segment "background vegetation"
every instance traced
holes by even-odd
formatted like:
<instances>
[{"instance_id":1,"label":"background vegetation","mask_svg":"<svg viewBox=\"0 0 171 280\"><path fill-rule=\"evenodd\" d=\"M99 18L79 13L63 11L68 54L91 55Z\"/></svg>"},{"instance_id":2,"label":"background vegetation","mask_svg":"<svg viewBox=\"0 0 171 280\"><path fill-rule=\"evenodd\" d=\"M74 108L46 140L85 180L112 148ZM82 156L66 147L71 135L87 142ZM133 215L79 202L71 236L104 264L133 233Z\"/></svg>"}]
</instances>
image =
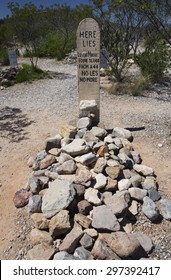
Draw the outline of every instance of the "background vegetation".
<instances>
[{"instance_id":1,"label":"background vegetation","mask_svg":"<svg viewBox=\"0 0 171 280\"><path fill-rule=\"evenodd\" d=\"M109 63L108 72L118 83L123 83L127 72L134 61L141 70L141 81L156 82L162 81L170 60L171 34L171 0L139 0L135 1L131 0L92 0L90 5L80 5L72 8L68 5L57 4L46 8L42 6L38 7L30 2L22 6L16 2L12 2L7 5L12 15L0 20L0 63L4 65L8 65L8 49L12 47L17 49L24 48L25 55L29 57L32 67L36 69L39 57L51 57L59 60L64 58L71 50L76 48L76 32L79 22L86 17L93 17L98 21L101 31L101 46L107 50ZM135 83L139 84L137 79Z\"/></svg>"}]
</instances>

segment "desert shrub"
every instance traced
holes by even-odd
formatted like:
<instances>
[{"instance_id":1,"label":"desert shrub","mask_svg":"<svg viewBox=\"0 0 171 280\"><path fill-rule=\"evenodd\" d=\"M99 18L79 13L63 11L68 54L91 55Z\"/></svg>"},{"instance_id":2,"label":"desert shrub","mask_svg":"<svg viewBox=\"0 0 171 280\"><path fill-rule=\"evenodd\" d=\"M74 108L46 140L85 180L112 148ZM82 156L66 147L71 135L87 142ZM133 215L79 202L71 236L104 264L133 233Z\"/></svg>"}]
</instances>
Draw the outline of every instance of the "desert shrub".
<instances>
[{"instance_id":1,"label":"desert shrub","mask_svg":"<svg viewBox=\"0 0 171 280\"><path fill-rule=\"evenodd\" d=\"M8 66L10 64L9 59L8 51L7 48L5 48L1 46L0 47L0 64L4 66Z\"/></svg>"},{"instance_id":2,"label":"desert shrub","mask_svg":"<svg viewBox=\"0 0 171 280\"><path fill-rule=\"evenodd\" d=\"M135 58L135 63L139 66L144 77L145 77L150 80L148 81L155 82L159 82L162 80L164 73L167 68L169 64L169 51L167 47L164 43L160 41L155 43L154 46L150 46L146 47L145 51L136 55Z\"/></svg>"},{"instance_id":3,"label":"desert shrub","mask_svg":"<svg viewBox=\"0 0 171 280\"><path fill-rule=\"evenodd\" d=\"M17 74L15 82L18 83L24 82L26 81L30 81L38 79L42 79L48 76L48 74L39 68L37 67L33 67L30 65L26 64L22 64L22 68L20 69L18 74Z\"/></svg>"},{"instance_id":4,"label":"desert shrub","mask_svg":"<svg viewBox=\"0 0 171 280\"><path fill-rule=\"evenodd\" d=\"M66 41L66 39L61 33L59 34L55 32L56 33L49 33L40 43L38 52L38 56L41 57L51 57L56 58L59 60L63 59L73 48L75 48L76 41L75 39L75 35L73 35L73 37Z\"/></svg>"}]
</instances>

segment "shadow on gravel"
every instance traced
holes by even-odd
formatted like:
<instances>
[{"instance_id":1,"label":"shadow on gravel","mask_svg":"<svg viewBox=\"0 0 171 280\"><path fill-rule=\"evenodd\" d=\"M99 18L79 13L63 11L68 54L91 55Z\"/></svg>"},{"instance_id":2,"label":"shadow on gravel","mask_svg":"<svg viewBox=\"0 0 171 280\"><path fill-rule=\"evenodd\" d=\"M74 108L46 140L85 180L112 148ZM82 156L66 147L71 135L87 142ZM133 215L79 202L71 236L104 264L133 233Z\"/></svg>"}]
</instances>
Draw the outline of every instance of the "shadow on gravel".
<instances>
[{"instance_id":1,"label":"shadow on gravel","mask_svg":"<svg viewBox=\"0 0 171 280\"><path fill-rule=\"evenodd\" d=\"M19 109L17 108L5 107L1 109L0 110L0 137L6 138L9 139L10 142L20 142L20 141L28 139L27 134L28 136L28 132L24 131L24 128L35 122L33 121L28 119L25 114L22 114L22 111Z\"/></svg>"},{"instance_id":2,"label":"shadow on gravel","mask_svg":"<svg viewBox=\"0 0 171 280\"><path fill-rule=\"evenodd\" d=\"M51 71L47 71L47 72L52 79L54 78L57 79L62 80L75 78L77 76L75 75L70 74L55 72Z\"/></svg>"}]
</instances>

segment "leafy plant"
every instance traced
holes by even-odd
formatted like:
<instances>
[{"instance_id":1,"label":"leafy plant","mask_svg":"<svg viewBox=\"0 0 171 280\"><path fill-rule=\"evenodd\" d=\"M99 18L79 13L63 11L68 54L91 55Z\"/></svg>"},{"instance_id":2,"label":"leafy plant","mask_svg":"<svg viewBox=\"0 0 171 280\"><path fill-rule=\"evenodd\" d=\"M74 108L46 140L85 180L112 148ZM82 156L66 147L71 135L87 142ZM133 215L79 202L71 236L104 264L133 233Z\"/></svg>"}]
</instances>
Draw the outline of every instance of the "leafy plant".
<instances>
[{"instance_id":1,"label":"leafy plant","mask_svg":"<svg viewBox=\"0 0 171 280\"><path fill-rule=\"evenodd\" d=\"M32 65L24 64L23 64L21 69L20 69L18 74L17 74L15 82L18 83L27 82L25 81L30 81L38 79L42 79L49 76L48 75L48 74L39 68L37 67L33 67Z\"/></svg>"},{"instance_id":2,"label":"leafy plant","mask_svg":"<svg viewBox=\"0 0 171 280\"><path fill-rule=\"evenodd\" d=\"M0 64L2 64L4 66L8 66L10 62L9 61L9 57L7 48L0 46Z\"/></svg>"}]
</instances>

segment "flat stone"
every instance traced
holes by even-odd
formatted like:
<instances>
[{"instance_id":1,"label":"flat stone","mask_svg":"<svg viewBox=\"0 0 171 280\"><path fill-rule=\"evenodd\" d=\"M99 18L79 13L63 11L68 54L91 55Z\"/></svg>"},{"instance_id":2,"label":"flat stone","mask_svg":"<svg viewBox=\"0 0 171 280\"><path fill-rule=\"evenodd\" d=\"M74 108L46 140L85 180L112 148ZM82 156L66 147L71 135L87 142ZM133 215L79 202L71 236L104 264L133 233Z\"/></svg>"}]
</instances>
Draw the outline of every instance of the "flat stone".
<instances>
[{"instance_id":1,"label":"flat stone","mask_svg":"<svg viewBox=\"0 0 171 280\"><path fill-rule=\"evenodd\" d=\"M134 170L144 176L149 176L154 175L154 170L152 168L145 165L139 164L135 164L133 167Z\"/></svg>"},{"instance_id":2,"label":"flat stone","mask_svg":"<svg viewBox=\"0 0 171 280\"><path fill-rule=\"evenodd\" d=\"M136 259L139 254L139 252L142 248L137 238L132 234L128 234L124 232L118 231L120 232L113 232L109 234L102 234L101 233L100 238L107 242L108 246L120 257L124 259L129 257L133 257Z\"/></svg>"},{"instance_id":3,"label":"flat stone","mask_svg":"<svg viewBox=\"0 0 171 280\"><path fill-rule=\"evenodd\" d=\"M94 205L99 205L103 202L102 201L101 195L98 190L91 188L87 188L89 189L86 189L84 197L85 199L86 200Z\"/></svg>"},{"instance_id":4,"label":"flat stone","mask_svg":"<svg viewBox=\"0 0 171 280\"><path fill-rule=\"evenodd\" d=\"M149 219L152 221L154 221L158 219L159 215L159 211L156 205L150 198L146 196L143 200L142 211L147 217Z\"/></svg>"},{"instance_id":5,"label":"flat stone","mask_svg":"<svg viewBox=\"0 0 171 280\"><path fill-rule=\"evenodd\" d=\"M81 139L75 139L69 144L68 144L61 148L61 151L64 152L65 152L72 156L76 156L84 154L88 152L90 148L85 144L85 140Z\"/></svg>"},{"instance_id":6,"label":"flat stone","mask_svg":"<svg viewBox=\"0 0 171 280\"><path fill-rule=\"evenodd\" d=\"M119 216L121 215L128 209L130 201L130 195L128 191L121 191L123 192L118 192L111 197L107 197L104 201L107 207L111 209L114 215Z\"/></svg>"},{"instance_id":7,"label":"flat stone","mask_svg":"<svg viewBox=\"0 0 171 280\"><path fill-rule=\"evenodd\" d=\"M107 185L105 187L105 191L109 191L114 192L118 189L118 184L117 180L114 180L109 177L108 178Z\"/></svg>"},{"instance_id":8,"label":"flat stone","mask_svg":"<svg viewBox=\"0 0 171 280\"><path fill-rule=\"evenodd\" d=\"M55 251L52 247L52 246L49 245L44 243L40 243L42 244L39 244L35 246L30 250L28 251L27 256L27 260L48 260L52 259L53 255L54 255Z\"/></svg>"},{"instance_id":9,"label":"flat stone","mask_svg":"<svg viewBox=\"0 0 171 280\"><path fill-rule=\"evenodd\" d=\"M79 241L83 235L82 227L76 223L75 223L73 228L66 236L63 240L61 245L59 246L59 250L62 251L67 251L69 253L73 253L75 249L76 248Z\"/></svg>"},{"instance_id":10,"label":"flat stone","mask_svg":"<svg viewBox=\"0 0 171 280\"><path fill-rule=\"evenodd\" d=\"M52 155L48 154L50 155L47 155L42 161L41 159L40 165L40 169L45 169L51 165L56 161L56 157Z\"/></svg>"},{"instance_id":11,"label":"flat stone","mask_svg":"<svg viewBox=\"0 0 171 280\"><path fill-rule=\"evenodd\" d=\"M74 160L69 160L67 161L66 161L57 168L57 173L60 174L73 174L76 170L77 166L76 168L76 164Z\"/></svg>"},{"instance_id":12,"label":"flat stone","mask_svg":"<svg viewBox=\"0 0 171 280\"><path fill-rule=\"evenodd\" d=\"M74 253L74 257L78 258L80 260L93 260L93 256L91 256L91 253L83 247L80 247L76 248L76 249Z\"/></svg>"},{"instance_id":13,"label":"flat stone","mask_svg":"<svg viewBox=\"0 0 171 280\"><path fill-rule=\"evenodd\" d=\"M91 152L86 154L75 158L76 161L84 165L89 165L95 162L96 160L96 155Z\"/></svg>"},{"instance_id":14,"label":"flat stone","mask_svg":"<svg viewBox=\"0 0 171 280\"><path fill-rule=\"evenodd\" d=\"M31 193L27 191L28 190L21 188L23 189L18 190L15 194L13 198L13 201L16 208L20 208L26 206L28 204L30 195L31 195Z\"/></svg>"},{"instance_id":15,"label":"flat stone","mask_svg":"<svg viewBox=\"0 0 171 280\"><path fill-rule=\"evenodd\" d=\"M93 206L86 200L80 200L82 201L78 202L77 206L79 213L83 214L84 215L88 215L89 213L93 208Z\"/></svg>"},{"instance_id":16,"label":"flat stone","mask_svg":"<svg viewBox=\"0 0 171 280\"><path fill-rule=\"evenodd\" d=\"M92 128L90 131L93 135L101 139L102 138L103 138L107 135L107 131L105 129L98 127L95 126L93 127Z\"/></svg>"},{"instance_id":17,"label":"flat stone","mask_svg":"<svg viewBox=\"0 0 171 280\"><path fill-rule=\"evenodd\" d=\"M32 217L30 217L33 222L34 226L39 229L41 230L45 230L49 228L49 222L46 218L42 213L35 213L30 216Z\"/></svg>"},{"instance_id":18,"label":"flat stone","mask_svg":"<svg viewBox=\"0 0 171 280\"><path fill-rule=\"evenodd\" d=\"M94 241L94 240L91 236L86 233L85 232L83 236L80 240L80 242L81 246L85 248L86 249L91 249L93 245Z\"/></svg>"},{"instance_id":19,"label":"flat stone","mask_svg":"<svg viewBox=\"0 0 171 280\"><path fill-rule=\"evenodd\" d=\"M42 206L42 211L45 216L45 217L50 218L52 217L59 212L64 209L66 209L73 200L75 195L75 192L73 184L68 181L64 180L60 180L56 179L56 180L50 183L49 182L49 187L43 197Z\"/></svg>"},{"instance_id":20,"label":"flat stone","mask_svg":"<svg viewBox=\"0 0 171 280\"><path fill-rule=\"evenodd\" d=\"M120 229L120 225L117 219L113 213L111 209L104 205L100 205L102 206L94 207L93 212L93 217L92 226L96 229L110 231L119 231Z\"/></svg>"},{"instance_id":21,"label":"flat stone","mask_svg":"<svg viewBox=\"0 0 171 280\"><path fill-rule=\"evenodd\" d=\"M89 128L90 127L92 122L90 118L88 117L83 117L79 119L78 118L77 124L77 128L80 129L85 128Z\"/></svg>"},{"instance_id":22,"label":"flat stone","mask_svg":"<svg viewBox=\"0 0 171 280\"><path fill-rule=\"evenodd\" d=\"M79 259L73 256L73 255L66 252L67 251L61 251L63 252L59 252L54 255L53 260L76 260Z\"/></svg>"},{"instance_id":23,"label":"flat stone","mask_svg":"<svg viewBox=\"0 0 171 280\"><path fill-rule=\"evenodd\" d=\"M98 173L102 173L105 167L106 167L107 161L107 160L102 157L100 158L98 158L95 165L93 169L94 171L94 172Z\"/></svg>"},{"instance_id":24,"label":"flat stone","mask_svg":"<svg viewBox=\"0 0 171 280\"><path fill-rule=\"evenodd\" d=\"M77 128L71 125L67 124L66 124L61 128L60 133L63 138L67 137L68 138L74 138L77 132Z\"/></svg>"},{"instance_id":25,"label":"flat stone","mask_svg":"<svg viewBox=\"0 0 171 280\"><path fill-rule=\"evenodd\" d=\"M146 252L146 253L150 253L152 251L153 247L154 247L152 242L150 238L145 234L141 232L136 232L132 234L137 238L139 242Z\"/></svg>"},{"instance_id":26,"label":"flat stone","mask_svg":"<svg viewBox=\"0 0 171 280\"><path fill-rule=\"evenodd\" d=\"M95 243L91 252L91 253L95 259L102 260L120 260L120 259L112 250L107 244L105 241L98 238L95 242Z\"/></svg>"},{"instance_id":27,"label":"flat stone","mask_svg":"<svg viewBox=\"0 0 171 280\"><path fill-rule=\"evenodd\" d=\"M118 188L120 191L125 190L127 190L130 186L130 184L129 179L120 179L122 180L118 181Z\"/></svg>"},{"instance_id":28,"label":"flat stone","mask_svg":"<svg viewBox=\"0 0 171 280\"><path fill-rule=\"evenodd\" d=\"M61 234L65 234L66 233L71 229L70 220L69 211L65 210L61 210L61 211L51 218L49 225L49 232L52 237L55 238L59 237Z\"/></svg>"},{"instance_id":29,"label":"flat stone","mask_svg":"<svg viewBox=\"0 0 171 280\"><path fill-rule=\"evenodd\" d=\"M96 175L95 178L96 182L94 186L94 189L98 189L99 190L105 187L107 182L107 177L101 173L100 173Z\"/></svg>"},{"instance_id":30,"label":"flat stone","mask_svg":"<svg viewBox=\"0 0 171 280\"><path fill-rule=\"evenodd\" d=\"M133 188L129 188L129 190L128 190L132 198L139 201L142 201L143 199L147 194L147 190L142 189L138 188L131 187Z\"/></svg>"},{"instance_id":31,"label":"flat stone","mask_svg":"<svg viewBox=\"0 0 171 280\"><path fill-rule=\"evenodd\" d=\"M171 220L171 201L167 199L163 199L165 198L161 199L159 202L159 205L161 213L164 218L164 219L169 220Z\"/></svg>"},{"instance_id":32,"label":"flat stone","mask_svg":"<svg viewBox=\"0 0 171 280\"><path fill-rule=\"evenodd\" d=\"M110 160L107 160L107 165L110 167L120 166L120 163L116 160L112 159L108 159Z\"/></svg>"},{"instance_id":33,"label":"flat stone","mask_svg":"<svg viewBox=\"0 0 171 280\"><path fill-rule=\"evenodd\" d=\"M133 138L132 133L128 130L123 128L117 127L115 127L112 132L112 135L114 135L114 137L123 138L125 138L131 141L133 140Z\"/></svg>"},{"instance_id":34,"label":"flat stone","mask_svg":"<svg viewBox=\"0 0 171 280\"><path fill-rule=\"evenodd\" d=\"M75 213L74 220L76 222L84 228L89 228L91 224L92 220L91 222L91 219L90 219L86 216L80 213L76 214Z\"/></svg>"},{"instance_id":35,"label":"flat stone","mask_svg":"<svg viewBox=\"0 0 171 280\"><path fill-rule=\"evenodd\" d=\"M88 234L90 237L94 238L98 236L98 232L94 229L92 228L88 228L83 231Z\"/></svg>"},{"instance_id":36,"label":"flat stone","mask_svg":"<svg viewBox=\"0 0 171 280\"><path fill-rule=\"evenodd\" d=\"M32 229L30 233L30 239L33 246L43 243L45 243L51 245L53 242L53 240L51 236L48 232L34 228L36 229Z\"/></svg>"},{"instance_id":37,"label":"flat stone","mask_svg":"<svg viewBox=\"0 0 171 280\"><path fill-rule=\"evenodd\" d=\"M41 211L42 203L42 197L39 195L34 195L29 197L28 210L30 214L43 212Z\"/></svg>"},{"instance_id":38,"label":"flat stone","mask_svg":"<svg viewBox=\"0 0 171 280\"><path fill-rule=\"evenodd\" d=\"M121 170L119 166L109 167L109 166L105 168L105 171L110 178L113 179L113 180L118 178L121 172Z\"/></svg>"}]
</instances>

